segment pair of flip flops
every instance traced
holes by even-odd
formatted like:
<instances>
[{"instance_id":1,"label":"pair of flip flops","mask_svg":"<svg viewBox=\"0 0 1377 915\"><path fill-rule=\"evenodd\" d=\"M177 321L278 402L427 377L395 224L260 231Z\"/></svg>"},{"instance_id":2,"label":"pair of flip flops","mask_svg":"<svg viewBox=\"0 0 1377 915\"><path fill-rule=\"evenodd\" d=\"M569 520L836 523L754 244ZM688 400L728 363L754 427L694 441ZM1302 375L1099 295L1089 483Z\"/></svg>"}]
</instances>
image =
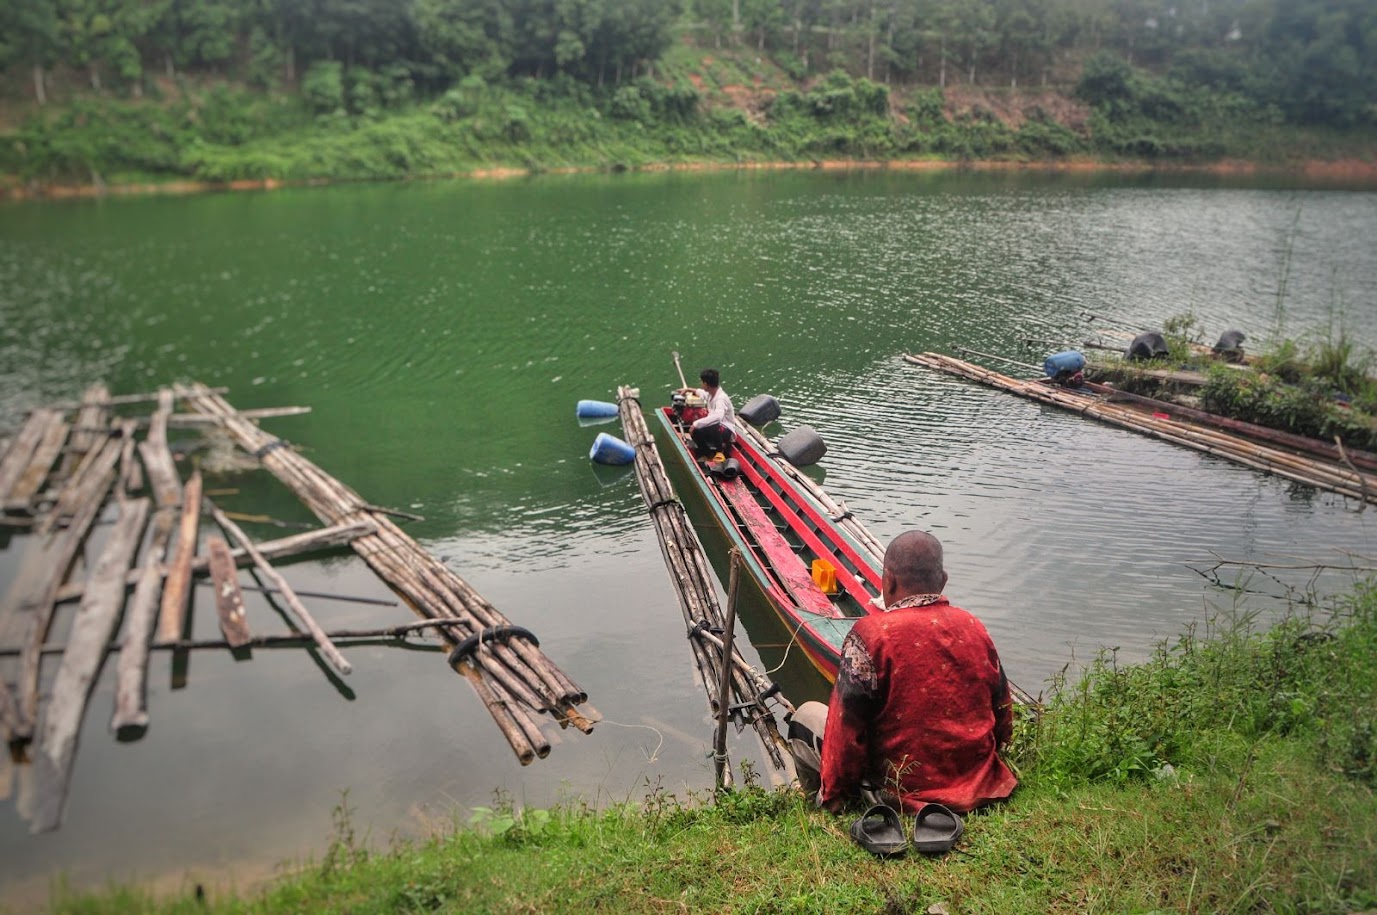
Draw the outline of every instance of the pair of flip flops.
<instances>
[{"instance_id":1,"label":"pair of flip flops","mask_svg":"<svg viewBox=\"0 0 1377 915\"><path fill-rule=\"evenodd\" d=\"M939 854L950 850L964 831L964 821L952 811L942 804L930 803L924 805L915 817L911 839L898 813L891 807L882 804L873 806L852 824L850 832L854 840L863 848L879 857L891 857L900 855L907 851L911 843L914 850L927 854Z\"/></svg>"}]
</instances>

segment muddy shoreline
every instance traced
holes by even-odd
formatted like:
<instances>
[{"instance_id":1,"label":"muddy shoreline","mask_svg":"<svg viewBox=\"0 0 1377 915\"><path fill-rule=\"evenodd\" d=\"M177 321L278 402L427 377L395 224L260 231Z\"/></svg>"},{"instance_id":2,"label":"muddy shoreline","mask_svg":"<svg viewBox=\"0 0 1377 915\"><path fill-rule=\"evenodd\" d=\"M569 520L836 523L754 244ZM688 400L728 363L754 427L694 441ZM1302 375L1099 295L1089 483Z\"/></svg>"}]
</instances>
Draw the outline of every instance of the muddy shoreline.
<instances>
[{"instance_id":1,"label":"muddy shoreline","mask_svg":"<svg viewBox=\"0 0 1377 915\"><path fill-rule=\"evenodd\" d=\"M1377 187L1377 160L1311 160L1283 166L1236 160L1194 164L1117 163L1087 160L1019 162L1000 160L966 161L922 160L841 160L795 162L779 161L732 163L663 163L625 169L636 172L693 172L743 170L1021 171L1055 173L1098 173L1279 177ZM442 174L389 179L320 178L293 180L269 178L219 182L188 180L156 182L57 184L0 184L0 200L50 200L99 198L109 196L179 195L232 191L259 191L372 181L489 180L505 180L544 174L588 174L613 171L602 165L534 170L516 167L496 167Z\"/></svg>"}]
</instances>

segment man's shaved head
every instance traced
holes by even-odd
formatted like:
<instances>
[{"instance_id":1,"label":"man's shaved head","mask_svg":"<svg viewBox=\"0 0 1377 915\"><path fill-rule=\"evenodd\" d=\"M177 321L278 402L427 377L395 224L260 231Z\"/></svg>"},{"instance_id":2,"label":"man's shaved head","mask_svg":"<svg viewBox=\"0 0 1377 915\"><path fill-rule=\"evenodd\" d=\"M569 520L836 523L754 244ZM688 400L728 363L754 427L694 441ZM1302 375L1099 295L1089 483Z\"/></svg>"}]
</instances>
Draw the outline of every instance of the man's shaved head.
<instances>
[{"instance_id":1,"label":"man's shaved head","mask_svg":"<svg viewBox=\"0 0 1377 915\"><path fill-rule=\"evenodd\" d=\"M941 543L932 535L922 531L915 530L901 534L889 544L884 557L884 572L887 578L892 576L896 596L900 598L913 594L940 593L948 580L943 565L943 551Z\"/></svg>"}]
</instances>

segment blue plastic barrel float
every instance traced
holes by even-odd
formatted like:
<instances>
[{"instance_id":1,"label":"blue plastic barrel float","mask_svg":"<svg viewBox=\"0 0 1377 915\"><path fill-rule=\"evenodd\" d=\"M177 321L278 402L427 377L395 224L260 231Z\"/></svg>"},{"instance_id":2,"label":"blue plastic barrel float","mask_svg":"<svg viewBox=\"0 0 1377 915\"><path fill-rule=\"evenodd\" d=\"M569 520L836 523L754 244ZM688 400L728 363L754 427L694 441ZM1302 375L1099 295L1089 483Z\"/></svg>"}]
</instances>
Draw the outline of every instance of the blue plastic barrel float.
<instances>
[{"instance_id":1,"label":"blue plastic barrel float","mask_svg":"<svg viewBox=\"0 0 1377 915\"><path fill-rule=\"evenodd\" d=\"M607 433L599 433L595 439L589 454L590 459L597 463L611 465L623 465L633 463L635 456L635 448L626 442Z\"/></svg>"},{"instance_id":2,"label":"blue plastic barrel float","mask_svg":"<svg viewBox=\"0 0 1377 915\"><path fill-rule=\"evenodd\" d=\"M618 413L618 405L614 403L586 399L577 401L576 416L580 419L599 419L616 417Z\"/></svg>"}]
</instances>

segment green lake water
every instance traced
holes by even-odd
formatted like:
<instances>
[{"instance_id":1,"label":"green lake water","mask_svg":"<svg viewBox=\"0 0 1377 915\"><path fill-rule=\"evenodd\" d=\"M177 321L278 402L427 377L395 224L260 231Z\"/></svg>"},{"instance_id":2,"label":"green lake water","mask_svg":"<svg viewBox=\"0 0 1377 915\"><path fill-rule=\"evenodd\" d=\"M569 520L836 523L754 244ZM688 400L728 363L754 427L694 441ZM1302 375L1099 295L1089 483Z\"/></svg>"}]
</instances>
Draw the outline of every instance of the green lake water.
<instances>
[{"instance_id":1,"label":"green lake water","mask_svg":"<svg viewBox=\"0 0 1377 915\"><path fill-rule=\"evenodd\" d=\"M638 385L648 406L677 384L670 351L682 352L688 373L714 364L738 404L763 391L782 400L780 431L811 423L830 446L815 475L883 540L918 525L946 542L951 598L984 618L1016 682L1037 693L1056 672L1108 645L1129 661L1232 601L1189 566L1211 558L1328 560L1377 550L1372 516L1348 501L902 363L901 353L967 347L1039 364L1055 343L1076 344L1099 328L1150 327L1190 310L1211 335L1237 326L1259 350L1276 330L1305 339L1342 323L1362 346L1377 344L1377 193L1144 178L953 173L785 173L547 177L501 183L418 183L237 194L0 206L0 431L17 428L24 411L105 380L116 393L150 390L179 378L226 386L236 407L310 405L310 415L264 422L370 501L424 515L406 529L540 642L606 718L592 735L564 732L549 758L522 769L467 686L435 653L374 646L347 651L356 671L341 690L303 650L257 651L250 662L202 652L191 659L186 688L172 690L167 657L152 662L147 737L124 745L107 736L112 670L105 670L88 713L63 829L33 838L15 809L27 769L0 770L0 901L25 908L60 870L80 887L117 879L250 884L284 860L321 853L342 792L375 843L444 827L502 789L524 804L637 800L656 787L681 795L711 785L711 726L662 559L631 476L587 461L595 428L573 418L577 399L612 399L618 384ZM225 508L299 522L310 515L272 479L251 475L211 478ZM390 593L349 553L286 566L296 587L383 598ZM826 693L766 621L746 622L795 702ZM320 601L311 607L326 628L366 628L410 621L408 610ZM8 588L28 538L0 533L0 588ZM284 624L259 597L248 597L254 631L281 631ZM200 589L195 634L214 633L213 609ZM738 758L755 754L749 730L734 745ZM1276 597L1281 584L1249 582Z\"/></svg>"}]
</instances>

